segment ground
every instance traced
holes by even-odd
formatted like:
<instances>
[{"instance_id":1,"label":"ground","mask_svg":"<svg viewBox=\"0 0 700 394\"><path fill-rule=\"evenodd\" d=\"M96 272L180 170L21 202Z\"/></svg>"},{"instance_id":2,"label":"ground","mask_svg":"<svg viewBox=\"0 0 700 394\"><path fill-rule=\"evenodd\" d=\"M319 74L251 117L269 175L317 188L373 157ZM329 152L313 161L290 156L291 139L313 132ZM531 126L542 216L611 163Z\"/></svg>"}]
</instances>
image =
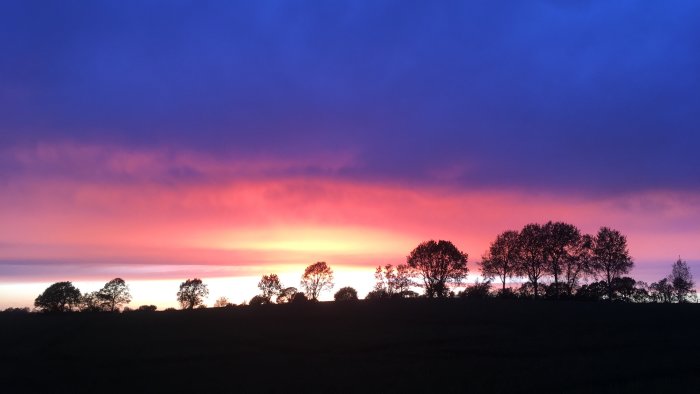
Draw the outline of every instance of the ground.
<instances>
[{"instance_id":1,"label":"ground","mask_svg":"<svg viewBox=\"0 0 700 394\"><path fill-rule=\"evenodd\" d=\"M527 392L550 393L697 392L700 388L700 305L620 304L577 302L484 300L478 301L448 300L444 301L408 300L395 302L322 303L309 305L280 305L163 312L41 314L0 314L0 332L2 340L0 392L182 392L197 393L226 392L308 392L331 393L354 392Z\"/></svg>"}]
</instances>

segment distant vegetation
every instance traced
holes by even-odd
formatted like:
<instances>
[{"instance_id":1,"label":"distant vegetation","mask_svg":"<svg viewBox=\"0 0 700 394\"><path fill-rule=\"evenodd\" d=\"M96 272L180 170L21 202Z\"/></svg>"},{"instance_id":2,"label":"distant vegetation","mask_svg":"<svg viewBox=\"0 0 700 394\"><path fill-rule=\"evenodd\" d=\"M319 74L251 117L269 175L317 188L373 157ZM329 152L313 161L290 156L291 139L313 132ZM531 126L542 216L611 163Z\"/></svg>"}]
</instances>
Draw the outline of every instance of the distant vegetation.
<instances>
[{"instance_id":1,"label":"distant vegetation","mask_svg":"<svg viewBox=\"0 0 700 394\"><path fill-rule=\"evenodd\" d=\"M628 250L626 237L616 230L603 227L594 235L582 234L576 226L567 223L550 221L545 224L528 224L519 231L509 230L499 234L482 257L479 265L484 281L466 285L468 255L449 241L427 241L420 244L408 255L405 264L380 266L375 270L375 287L364 298L369 301L422 297L429 298L450 298L569 299L593 301L614 300L628 302L684 303L697 301L693 278L687 263L680 258L672 265L669 276L650 284L627 277L634 264ZM122 278L114 278L98 291L83 294L69 281L54 283L35 299L35 310L45 312L66 312L70 311L99 312L133 311L127 306L132 298L128 286ZM261 293L251 298L247 305L256 306L317 301L322 293L334 288L333 269L325 262L317 262L307 267L301 277L300 285L304 292L299 292L297 288L284 286L276 274L263 275L258 285ZM199 277L182 282L176 296L182 309L205 308L204 301L209 293L207 286ZM351 287L343 287L334 294L335 301L352 301L358 299L357 291ZM225 297L220 297L212 306L219 308L236 306ZM134 311L157 311L156 305L142 305ZM6 313L27 313L30 308L7 308ZM493 291L492 280L498 280L498 288ZM413 288L424 289L420 296ZM464 287L463 291L455 292L457 287Z\"/></svg>"}]
</instances>

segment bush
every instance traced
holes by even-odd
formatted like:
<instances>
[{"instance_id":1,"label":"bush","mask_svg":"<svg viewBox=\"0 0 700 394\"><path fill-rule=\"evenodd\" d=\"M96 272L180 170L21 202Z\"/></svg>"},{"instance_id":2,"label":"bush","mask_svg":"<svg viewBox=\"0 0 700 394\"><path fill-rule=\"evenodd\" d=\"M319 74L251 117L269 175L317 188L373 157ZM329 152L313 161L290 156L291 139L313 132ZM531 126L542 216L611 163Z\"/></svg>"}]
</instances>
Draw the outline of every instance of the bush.
<instances>
[{"instance_id":1,"label":"bush","mask_svg":"<svg viewBox=\"0 0 700 394\"><path fill-rule=\"evenodd\" d=\"M335 301L341 301L339 302L350 301L357 301L358 299L357 292L354 288L350 287L343 287L335 293L334 297Z\"/></svg>"}]
</instances>

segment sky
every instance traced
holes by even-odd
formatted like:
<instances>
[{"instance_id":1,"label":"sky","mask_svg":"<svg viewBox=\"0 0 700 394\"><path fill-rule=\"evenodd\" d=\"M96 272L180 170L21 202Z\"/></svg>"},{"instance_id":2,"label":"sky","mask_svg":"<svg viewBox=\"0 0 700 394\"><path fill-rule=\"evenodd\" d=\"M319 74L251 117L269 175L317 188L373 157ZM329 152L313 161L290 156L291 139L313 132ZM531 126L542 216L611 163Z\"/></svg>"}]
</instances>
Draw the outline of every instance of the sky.
<instances>
[{"instance_id":1,"label":"sky","mask_svg":"<svg viewBox=\"0 0 700 394\"><path fill-rule=\"evenodd\" d=\"M336 288L353 285L362 296L373 286L373 266L402 263L418 242L447 238L468 254L472 281L479 276L477 262L498 233L534 222L566 220L589 234L606 225L626 234L635 266L631 276L651 283L667 275L679 255L700 273L700 51L700 3L693 1L532 1L523 2L401 1L61 1L4 1L0 3L0 307L31 306L35 297L52 281L71 280L86 292L118 276L132 285L133 305L174 306L178 283L189 277L203 277L212 289L209 304L222 295L237 303L256 295L259 276L274 271L290 286L297 286L304 266L324 260L336 270Z\"/></svg>"}]
</instances>

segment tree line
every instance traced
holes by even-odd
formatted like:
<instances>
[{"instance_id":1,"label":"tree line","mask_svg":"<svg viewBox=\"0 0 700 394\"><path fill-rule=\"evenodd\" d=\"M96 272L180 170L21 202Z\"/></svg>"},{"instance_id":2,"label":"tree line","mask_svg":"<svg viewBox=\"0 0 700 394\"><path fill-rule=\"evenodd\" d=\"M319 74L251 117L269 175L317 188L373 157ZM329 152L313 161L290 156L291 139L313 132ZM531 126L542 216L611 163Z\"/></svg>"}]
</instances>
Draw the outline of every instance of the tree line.
<instances>
[{"instance_id":1,"label":"tree line","mask_svg":"<svg viewBox=\"0 0 700 394\"><path fill-rule=\"evenodd\" d=\"M484 281L469 285L465 283L468 273L468 254L460 250L450 241L432 240L421 243L407 256L405 264L378 266L375 272L375 287L366 295L365 300L379 300L393 298L454 298L529 298L598 300L616 300L632 302L684 302L697 301L693 278L687 263L679 258L673 265L669 276L649 285L626 276L634 265L628 250L626 237L616 230L604 226L594 235L584 234L575 226L567 223L550 221L544 224L530 223L518 231L510 230L498 234L478 264ZM34 305L37 310L49 312L83 311L88 312L113 312L127 309L132 297L129 288L122 278L114 278L97 291L83 294L70 282L55 282L36 298ZM333 290L334 272L326 262L318 262L307 266L300 280L301 291L295 287L284 286L276 274L263 275L258 284L260 294L254 296L247 304L253 306L317 301L323 292ZM209 293L207 285L199 278L184 280L175 296L182 309L202 308ZM357 291L351 287L343 287L334 294L335 301L358 301ZM219 297L213 307L233 307L226 297ZM153 311L158 308L153 305L141 305L137 311ZM498 280L500 288L494 292L491 285L493 280ZM28 311L28 308L8 308L8 312ZM423 288L423 295L418 294L413 288ZM464 290L455 293L455 288L465 286ZM523 282L519 287L513 286L514 282Z\"/></svg>"}]
</instances>

